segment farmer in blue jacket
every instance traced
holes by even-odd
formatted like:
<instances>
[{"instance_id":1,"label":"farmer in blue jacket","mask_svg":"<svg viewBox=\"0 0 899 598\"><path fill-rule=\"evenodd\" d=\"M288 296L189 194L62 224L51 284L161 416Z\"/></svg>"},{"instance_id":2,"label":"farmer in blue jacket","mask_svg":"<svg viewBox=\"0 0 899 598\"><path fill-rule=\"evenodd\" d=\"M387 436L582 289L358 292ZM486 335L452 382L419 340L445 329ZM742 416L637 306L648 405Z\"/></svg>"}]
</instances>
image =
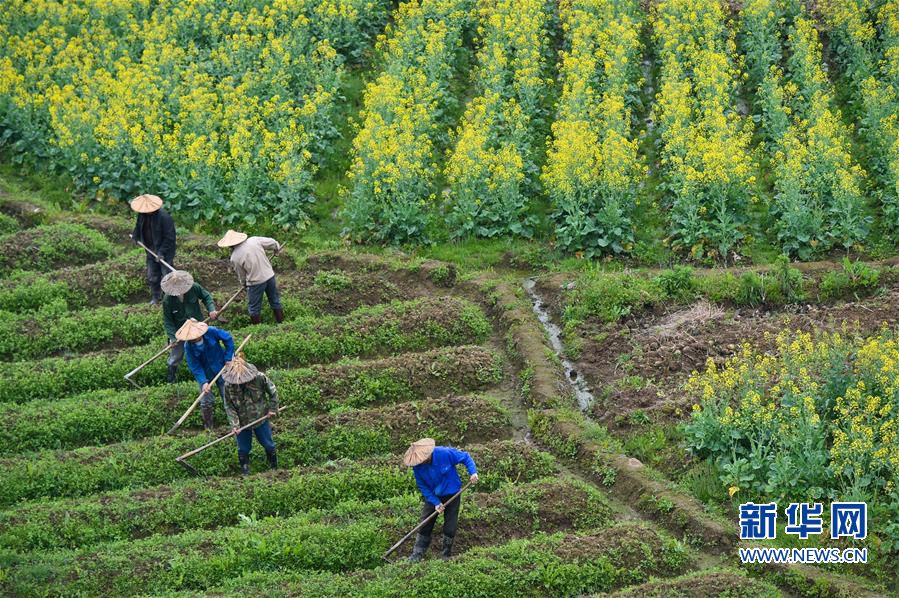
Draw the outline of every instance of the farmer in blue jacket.
<instances>
[{"instance_id":1,"label":"farmer in blue jacket","mask_svg":"<svg viewBox=\"0 0 899 598\"><path fill-rule=\"evenodd\" d=\"M435 446L435 441L429 437L414 442L404 455L404 464L413 468L413 472L417 485L423 496L422 521L436 511L444 514L442 559L450 558L457 527L461 496L449 502L450 498L461 490L462 485L455 465L464 464L470 476L471 483L477 483L478 477L475 463L467 452L448 447ZM434 516L418 533L410 561L421 561L431 542L431 534L436 520Z\"/></svg>"},{"instance_id":2,"label":"farmer in blue jacket","mask_svg":"<svg viewBox=\"0 0 899 598\"><path fill-rule=\"evenodd\" d=\"M176 333L176 339L184 342L184 350L188 365L204 394L200 403L205 430L213 430L213 397L209 383L233 357L235 348L232 335L226 331L189 318ZM224 397L224 382L221 377L217 380L220 396Z\"/></svg>"}]
</instances>

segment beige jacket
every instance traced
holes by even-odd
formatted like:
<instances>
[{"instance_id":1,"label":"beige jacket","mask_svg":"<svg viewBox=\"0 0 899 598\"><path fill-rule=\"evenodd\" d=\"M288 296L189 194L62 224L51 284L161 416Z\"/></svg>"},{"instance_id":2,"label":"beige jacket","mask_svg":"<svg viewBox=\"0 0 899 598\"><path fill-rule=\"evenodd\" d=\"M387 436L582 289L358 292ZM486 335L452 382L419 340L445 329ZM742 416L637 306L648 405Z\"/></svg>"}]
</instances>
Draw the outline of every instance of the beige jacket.
<instances>
[{"instance_id":1,"label":"beige jacket","mask_svg":"<svg viewBox=\"0 0 899 598\"><path fill-rule=\"evenodd\" d=\"M264 283L275 275L270 261L265 252L266 249L277 251L282 247L273 238L253 236L233 248L230 261L241 285L245 284L249 286Z\"/></svg>"}]
</instances>

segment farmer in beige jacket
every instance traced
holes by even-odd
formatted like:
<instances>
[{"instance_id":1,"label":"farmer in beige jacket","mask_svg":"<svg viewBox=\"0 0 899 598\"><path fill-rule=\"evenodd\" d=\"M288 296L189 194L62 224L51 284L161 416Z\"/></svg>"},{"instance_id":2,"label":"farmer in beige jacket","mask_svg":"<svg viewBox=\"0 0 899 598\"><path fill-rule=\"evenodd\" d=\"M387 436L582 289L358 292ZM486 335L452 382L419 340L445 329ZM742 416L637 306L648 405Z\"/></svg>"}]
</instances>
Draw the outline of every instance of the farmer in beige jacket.
<instances>
[{"instance_id":1,"label":"farmer in beige jacket","mask_svg":"<svg viewBox=\"0 0 899 598\"><path fill-rule=\"evenodd\" d=\"M276 322L283 322L284 315L274 271L265 249L279 252L282 246L273 239L266 237L249 237L244 233L229 230L217 244L219 247L232 249L230 261L241 285L247 287L249 314L253 324L261 323L262 296L265 294L273 311Z\"/></svg>"}]
</instances>

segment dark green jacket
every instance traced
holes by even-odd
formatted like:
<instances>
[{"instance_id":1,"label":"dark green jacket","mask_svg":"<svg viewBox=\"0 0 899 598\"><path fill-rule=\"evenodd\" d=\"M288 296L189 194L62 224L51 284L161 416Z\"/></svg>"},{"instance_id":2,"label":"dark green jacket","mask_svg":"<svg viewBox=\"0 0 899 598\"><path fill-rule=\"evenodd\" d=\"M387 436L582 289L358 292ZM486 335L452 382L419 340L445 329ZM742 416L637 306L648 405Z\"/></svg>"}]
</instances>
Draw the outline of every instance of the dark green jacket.
<instances>
[{"instance_id":1,"label":"dark green jacket","mask_svg":"<svg viewBox=\"0 0 899 598\"><path fill-rule=\"evenodd\" d=\"M169 339L173 340L177 331L189 317L200 321L204 319L200 306L200 300L204 303L208 312L215 311L216 307L212 295L196 281L192 288L185 293L182 302L178 296L165 295L162 302L163 309L164 327Z\"/></svg>"},{"instance_id":2,"label":"dark green jacket","mask_svg":"<svg viewBox=\"0 0 899 598\"><path fill-rule=\"evenodd\" d=\"M232 428L241 427L263 416L269 411L277 411L279 407L278 396L276 388L269 378L262 373L258 373L254 379L244 384L235 384L225 383L224 398L225 411Z\"/></svg>"}]
</instances>

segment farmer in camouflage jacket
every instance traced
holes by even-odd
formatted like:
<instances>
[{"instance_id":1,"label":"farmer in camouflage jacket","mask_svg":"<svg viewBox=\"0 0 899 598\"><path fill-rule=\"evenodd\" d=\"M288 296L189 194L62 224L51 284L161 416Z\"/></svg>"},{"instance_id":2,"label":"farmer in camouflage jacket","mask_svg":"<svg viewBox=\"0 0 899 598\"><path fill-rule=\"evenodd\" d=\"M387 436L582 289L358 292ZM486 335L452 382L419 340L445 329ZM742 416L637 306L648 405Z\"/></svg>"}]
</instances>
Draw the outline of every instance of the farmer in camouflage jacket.
<instances>
[{"instance_id":1,"label":"farmer in camouflage jacket","mask_svg":"<svg viewBox=\"0 0 899 598\"><path fill-rule=\"evenodd\" d=\"M225 410L231 427L235 431L266 415L275 416L278 412L278 397L275 385L253 365L248 363L239 355L226 367L222 375L225 382L224 399ZM236 434L239 462L243 475L249 474L250 451L254 432L258 441L265 449L269 465L274 470L277 466L276 448L272 437L271 422L267 419L251 428Z\"/></svg>"}]
</instances>

